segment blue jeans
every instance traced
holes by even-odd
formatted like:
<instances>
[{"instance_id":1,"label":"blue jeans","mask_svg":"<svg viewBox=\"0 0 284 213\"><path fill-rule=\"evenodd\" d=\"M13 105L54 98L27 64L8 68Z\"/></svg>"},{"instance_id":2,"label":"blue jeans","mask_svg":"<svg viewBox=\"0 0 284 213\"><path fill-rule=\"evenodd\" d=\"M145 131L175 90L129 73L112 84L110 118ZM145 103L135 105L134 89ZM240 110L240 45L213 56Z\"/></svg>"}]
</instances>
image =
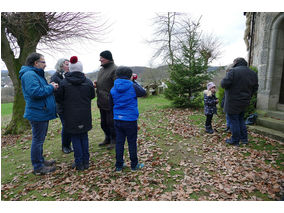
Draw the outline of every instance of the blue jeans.
<instances>
[{"instance_id":1,"label":"blue jeans","mask_svg":"<svg viewBox=\"0 0 284 213\"><path fill-rule=\"evenodd\" d=\"M114 120L114 124L116 133L116 168L122 168L124 162L123 158L124 152L124 145L127 137L129 153L131 162L131 167L133 170L136 166L138 162L137 151L137 121L126 121Z\"/></svg>"},{"instance_id":2,"label":"blue jeans","mask_svg":"<svg viewBox=\"0 0 284 213\"><path fill-rule=\"evenodd\" d=\"M30 121L30 122L32 129L32 136L31 155L31 161L34 168L34 170L38 170L42 168L44 164L43 149L43 144L45 140L46 134L47 134L49 121Z\"/></svg>"},{"instance_id":3,"label":"blue jeans","mask_svg":"<svg viewBox=\"0 0 284 213\"><path fill-rule=\"evenodd\" d=\"M71 140L73 145L75 162L76 166L89 164L89 148L88 133L86 132L87 133L75 134L70 134L71 136Z\"/></svg>"},{"instance_id":4,"label":"blue jeans","mask_svg":"<svg viewBox=\"0 0 284 213\"><path fill-rule=\"evenodd\" d=\"M239 114L228 114L229 121L230 123L230 129L232 134L231 141L233 143L234 143L238 144L241 139L242 142L246 142L248 141L247 130L244 119L244 112L243 112Z\"/></svg>"},{"instance_id":5,"label":"blue jeans","mask_svg":"<svg viewBox=\"0 0 284 213\"><path fill-rule=\"evenodd\" d=\"M65 126L64 118L63 114L59 113L61 114L58 114L60 118L62 125L61 138L62 144L62 148L65 147L70 148L71 144L71 138L70 134L65 131L65 129L64 124Z\"/></svg>"},{"instance_id":6,"label":"blue jeans","mask_svg":"<svg viewBox=\"0 0 284 213\"><path fill-rule=\"evenodd\" d=\"M226 127L229 128L230 128L230 120L228 116L228 113L226 113Z\"/></svg>"}]
</instances>

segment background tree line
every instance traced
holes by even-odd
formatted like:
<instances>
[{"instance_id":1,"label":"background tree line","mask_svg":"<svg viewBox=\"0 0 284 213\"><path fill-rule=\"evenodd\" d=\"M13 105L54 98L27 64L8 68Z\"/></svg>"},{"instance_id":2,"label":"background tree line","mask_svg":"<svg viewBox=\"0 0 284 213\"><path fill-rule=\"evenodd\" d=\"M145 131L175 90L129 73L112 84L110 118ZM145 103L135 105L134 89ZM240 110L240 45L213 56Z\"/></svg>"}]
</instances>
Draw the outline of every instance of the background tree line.
<instances>
[{"instance_id":1,"label":"background tree line","mask_svg":"<svg viewBox=\"0 0 284 213\"><path fill-rule=\"evenodd\" d=\"M74 40L100 40L100 35L107 30L108 26L107 22L102 22L101 17L96 13L65 13L43 12L1 12L1 57L8 69L9 75L13 83L14 93L14 99L12 119L6 129L6 133L18 134L26 130L29 126L28 121L23 118L25 103L23 96L18 72L29 54L38 50L44 53L44 49L40 49L40 47L47 46L45 50L52 49L58 49L69 44ZM145 83L158 81L158 79L168 79L167 83L169 88L166 97L173 101L173 104L179 107L187 107L192 106L192 98L196 97L197 93L204 89L205 84L212 76L212 72L208 72L208 67L211 62L218 57L221 43L213 36L202 33L200 29L200 19L196 21L191 20L187 15L174 12L170 12L163 14L157 14L154 24L156 30L154 34L154 39L148 42L158 47L157 51L153 58L162 57L167 66L155 69L149 68L145 68L143 73L138 73L138 79Z\"/></svg>"},{"instance_id":2,"label":"background tree line","mask_svg":"<svg viewBox=\"0 0 284 213\"><path fill-rule=\"evenodd\" d=\"M27 120L23 118L25 103L22 92L20 79L19 78L19 71L22 65L24 65L27 57L30 53L38 51L40 46L46 46L46 51L52 49L62 49L76 39L87 40L98 40L101 33L108 28L105 22L101 22L99 14L93 13L74 13L64 12L60 13L50 12L1 12L1 57L7 68L11 79L13 83L14 93L14 99L12 119L6 129L6 134L18 134L30 127ZM44 53L44 48L40 51Z\"/></svg>"}]
</instances>

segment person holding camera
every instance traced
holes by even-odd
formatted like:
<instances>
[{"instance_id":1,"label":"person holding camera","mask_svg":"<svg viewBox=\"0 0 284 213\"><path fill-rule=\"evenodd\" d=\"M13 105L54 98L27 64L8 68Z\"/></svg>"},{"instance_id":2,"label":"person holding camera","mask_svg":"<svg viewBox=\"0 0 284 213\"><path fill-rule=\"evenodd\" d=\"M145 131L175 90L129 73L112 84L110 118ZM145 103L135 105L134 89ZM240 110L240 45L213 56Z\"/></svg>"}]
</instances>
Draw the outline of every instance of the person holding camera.
<instances>
[{"instance_id":1,"label":"person holding camera","mask_svg":"<svg viewBox=\"0 0 284 213\"><path fill-rule=\"evenodd\" d=\"M116 163L115 165L117 173L123 170L124 164L123 156L124 150L124 146L126 138L127 138L131 163L131 170L135 171L144 167L144 164L138 162L137 151L137 133L138 129L137 122L139 115L137 97L141 97L146 95L146 91L138 84L133 80L132 71L129 67L121 66L117 68L116 73L117 78L114 83L114 87L110 90L110 106L112 107L114 116L114 123L116 134Z\"/></svg>"}]
</instances>

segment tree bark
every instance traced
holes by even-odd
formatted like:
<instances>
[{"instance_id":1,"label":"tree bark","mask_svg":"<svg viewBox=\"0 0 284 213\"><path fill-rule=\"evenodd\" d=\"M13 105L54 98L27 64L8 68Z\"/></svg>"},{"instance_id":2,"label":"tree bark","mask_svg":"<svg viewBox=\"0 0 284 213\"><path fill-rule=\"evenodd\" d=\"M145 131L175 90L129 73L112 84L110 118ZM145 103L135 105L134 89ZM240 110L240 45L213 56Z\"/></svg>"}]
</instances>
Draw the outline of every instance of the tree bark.
<instances>
[{"instance_id":1,"label":"tree bark","mask_svg":"<svg viewBox=\"0 0 284 213\"><path fill-rule=\"evenodd\" d=\"M15 60L13 52L11 49L6 35L4 25L1 28L1 58L5 63L8 70L9 75L13 83L14 89L14 99L12 119L6 128L4 134L19 134L30 128L28 120L23 118L25 107L25 103L23 95L21 86L21 82L19 78L19 72L22 64L24 64L24 61L28 54L35 51L36 47L29 47L29 51L25 51L21 52L20 57Z\"/></svg>"},{"instance_id":2,"label":"tree bark","mask_svg":"<svg viewBox=\"0 0 284 213\"><path fill-rule=\"evenodd\" d=\"M29 122L25 119L23 117L25 109L25 101L22 92L21 82L19 78L19 72L27 57L31 52L36 52L36 48L39 42L49 45L53 48L58 45L66 44L75 38L80 38L92 40L96 40L96 35L101 35L106 28L100 23L93 25L94 18L93 13L72 13L64 12L60 13L50 12L1 12L1 59L5 62L10 77L13 83L14 89L14 102L12 119L6 129L5 134L19 134L29 128Z\"/></svg>"}]
</instances>

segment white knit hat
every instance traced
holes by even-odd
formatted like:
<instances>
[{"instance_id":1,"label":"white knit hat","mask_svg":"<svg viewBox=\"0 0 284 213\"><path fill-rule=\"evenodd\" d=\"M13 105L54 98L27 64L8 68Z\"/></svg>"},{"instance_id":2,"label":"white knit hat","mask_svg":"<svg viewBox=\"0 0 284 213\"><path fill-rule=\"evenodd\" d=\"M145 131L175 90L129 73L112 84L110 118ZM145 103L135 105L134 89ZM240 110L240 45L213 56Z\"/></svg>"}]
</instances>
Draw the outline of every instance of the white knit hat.
<instances>
[{"instance_id":1,"label":"white knit hat","mask_svg":"<svg viewBox=\"0 0 284 213\"><path fill-rule=\"evenodd\" d=\"M79 72L83 72L83 66L81 62L79 61L78 60L77 56L72 56L70 59L69 67L69 71L72 72L77 72L75 71Z\"/></svg>"},{"instance_id":2,"label":"white knit hat","mask_svg":"<svg viewBox=\"0 0 284 213\"><path fill-rule=\"evenodd\" d=\"M214 83L213 82L209 82L207 85L207 90L210 90L212 87L216 87Z\"/></svg>"}]
</instances>

